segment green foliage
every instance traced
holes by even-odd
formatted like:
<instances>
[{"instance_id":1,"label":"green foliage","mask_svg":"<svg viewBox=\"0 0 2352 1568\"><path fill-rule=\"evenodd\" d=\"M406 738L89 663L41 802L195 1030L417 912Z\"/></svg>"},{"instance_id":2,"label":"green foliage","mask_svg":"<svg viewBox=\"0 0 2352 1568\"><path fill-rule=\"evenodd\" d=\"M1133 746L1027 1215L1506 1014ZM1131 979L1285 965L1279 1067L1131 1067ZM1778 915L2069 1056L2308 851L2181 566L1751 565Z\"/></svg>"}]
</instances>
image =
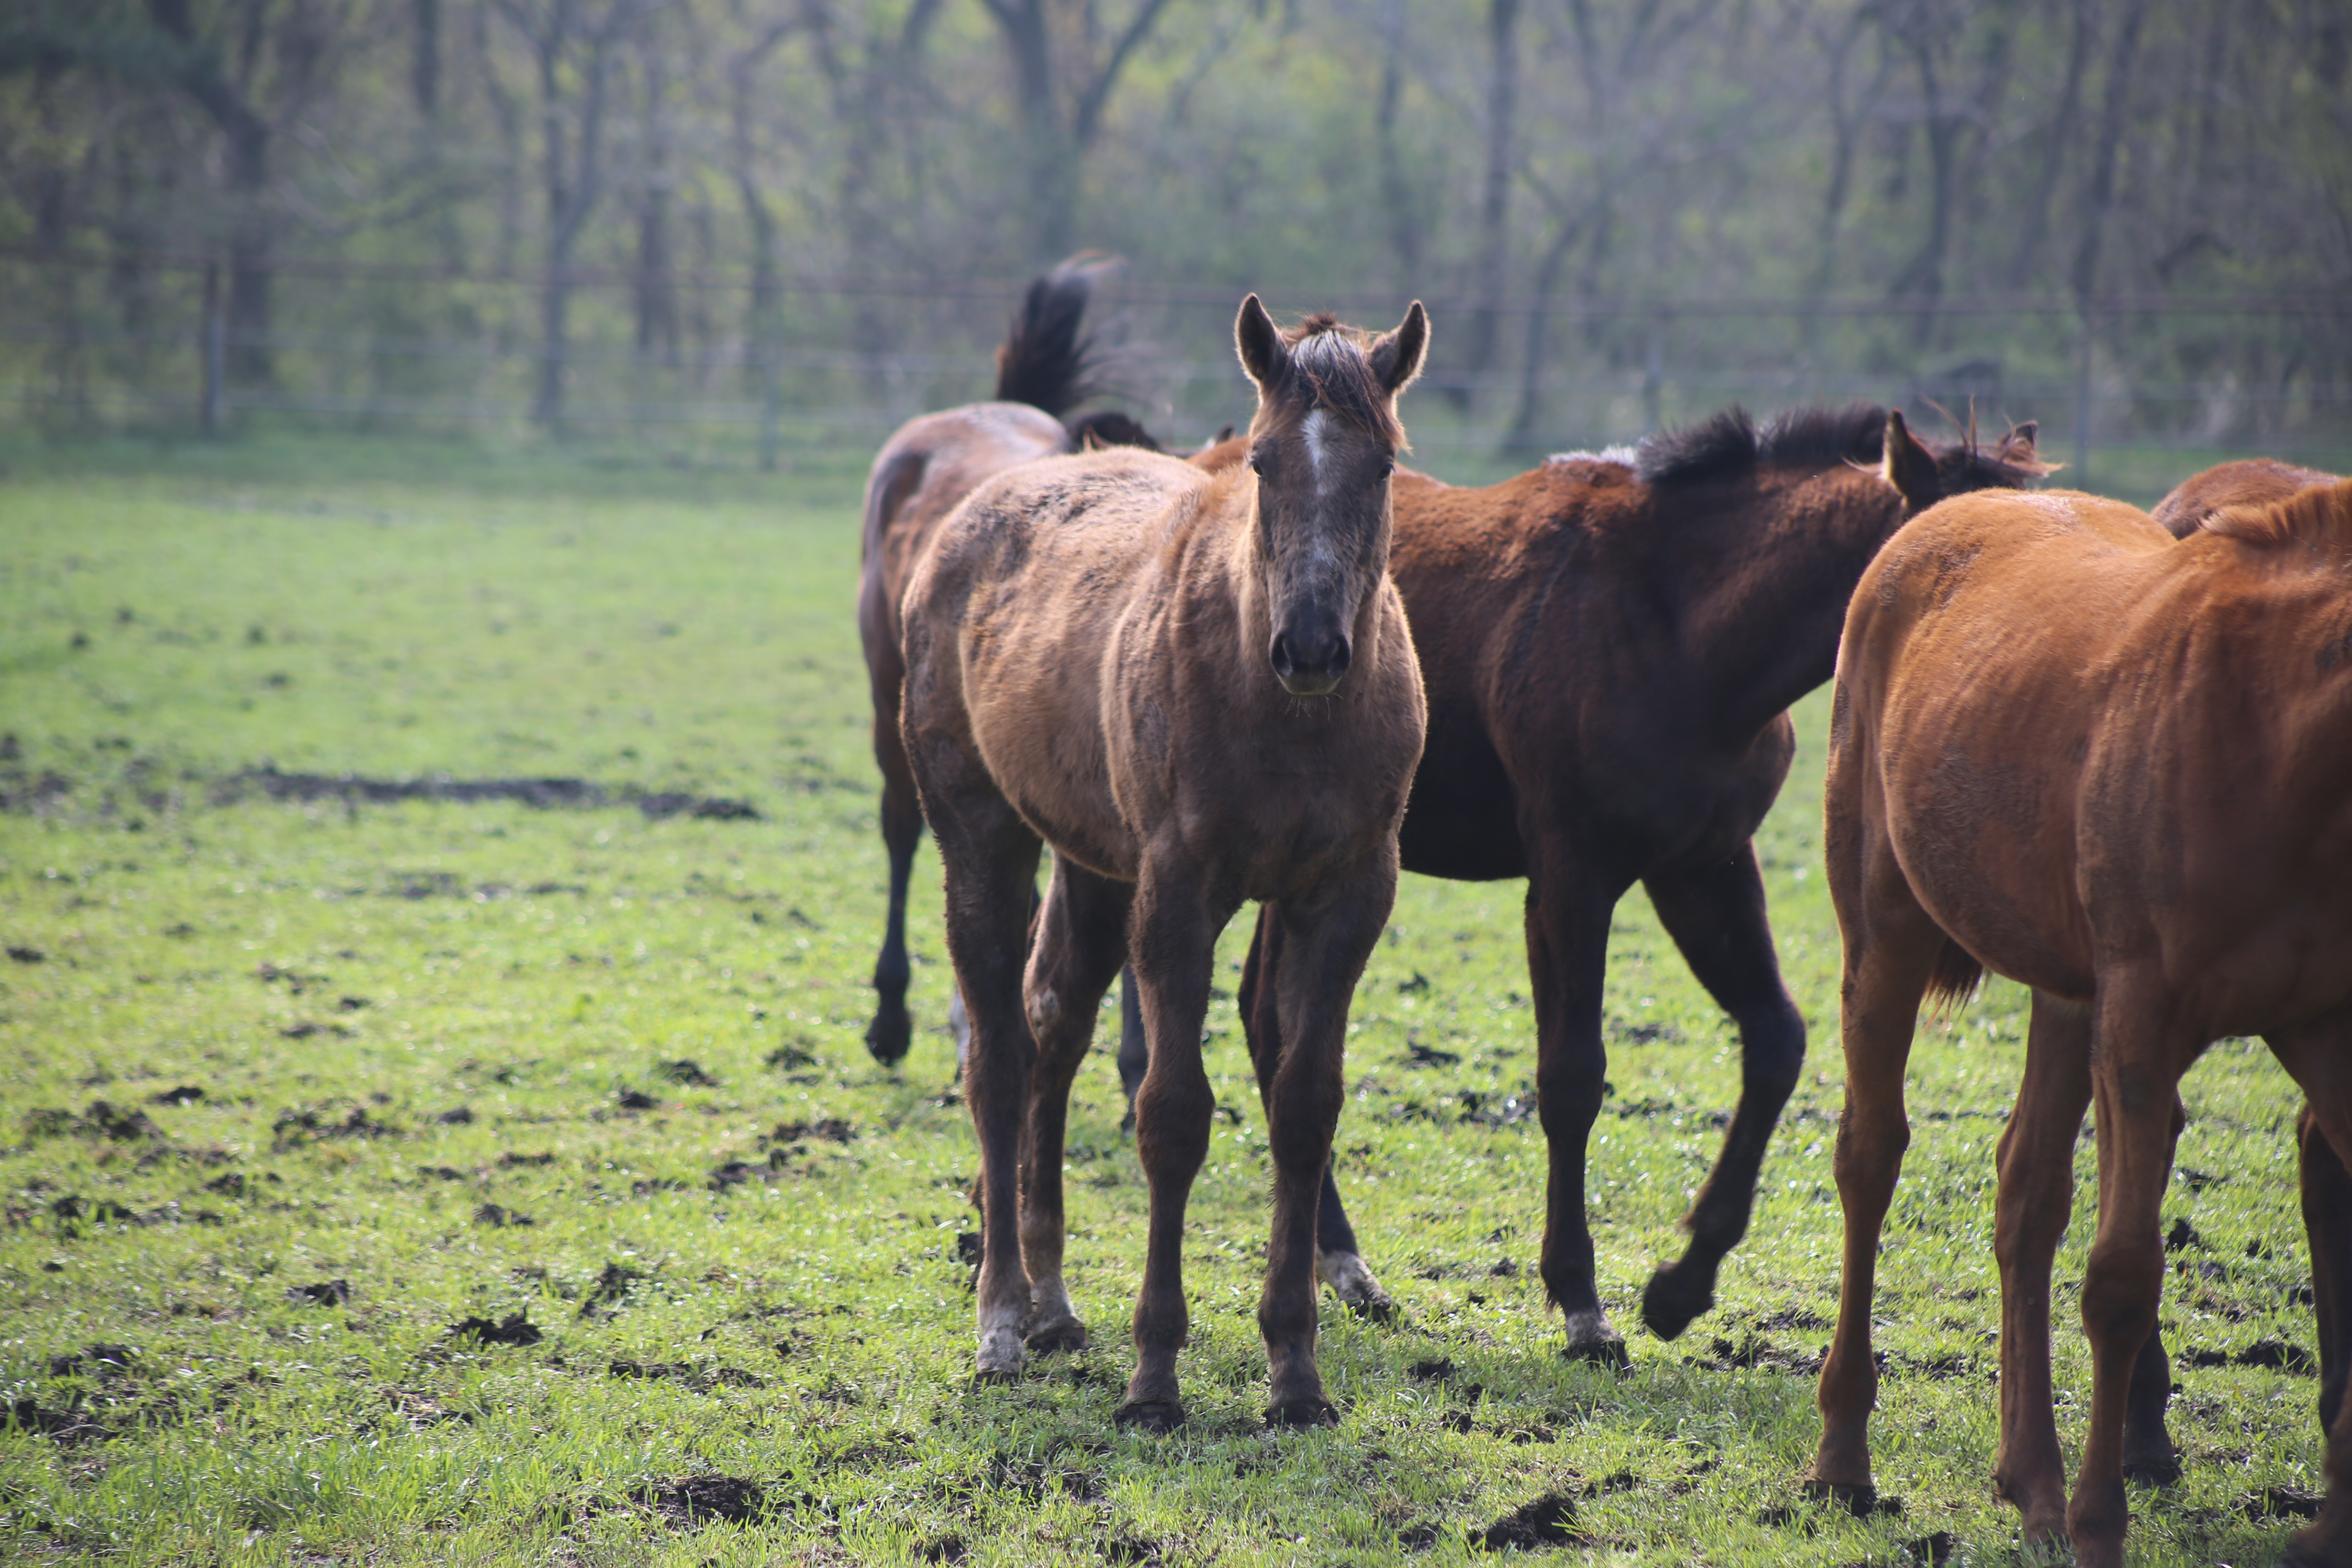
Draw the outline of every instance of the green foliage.
<instances>
[{"instance_id":1,"label":"green foliage","mask_svg":"<svg viewBox=\"0 0 2352 1568\"><path fill-rule=\"evenodd\" d=\"M1628 1375L1563 1363L1535 1270L1545 1163L1527 1101L1535 1067L1516 885L1407 884L1354 1006L1339 1178L1402 1321L1373 1325L1326 1309L1322 1361L1344 1424L1328 1432L1263 1432L1264 1354L1253 1320L1265 1229L1265 1137L1229 994L1212 1009L1209 1061L1223 1114L1192 1205L1187 1429L1164 1440L1114 1432L1145 1200L1108 1060L1081 1075L1070 1131L1071 1282L1097 1342L1003 1390L971 1384L970 1124L954 1098L933 858L916 879L917 1045L902 1076L875 1069L859 1045L882 905L862 676L849 616L859 455L811 453L783 479L586 457L353 442L14 452L0 500L0 1551L26 1560L263 1563L1462 1562L1466 1540L1540 1496L1566 1494L1586 1552L1613 1563L1890 1563L1942 1531L1966 1562L2009 1559L2015 1517L1993 1500L1992 1146L2021 1061L2022 996L2001 984L1919 1039L1913 1141L1882 1264L1877 1479L1904 1512L1859 1521L1799 1502L1792 1489L1818 1431L1807 1368L1835 1310L1836 940L1818 868L1822 696L1800 709L1801 762L1761 843L1783 959L1816 1054L1777 1136L1750 1239L1727 1264L1718 1309L1672 1346L1635 1335ZM2168 1214L2200 1233L2167 1284L2186 1479L2134 1502L2145 1562L2263 1561L2289 1524L2249 1516L2322 1485L2311 1378L2189 1355L2312 1342L2288 1147L2294 1097L2260 1047L2228 1042L2195 1070ZM1613 1087L1595 1134L1591 1184L1603 1293L1622 1325L1716 1145L1738 1082L1737 1042L1634 896L1618 914L1606 1005ZM223 783L271 760L284 774L585 778L608 792L600 807L226 794ZM2079 1446L2088 1369L2069 1320L2091 1213L2087 1139L2057 1314L2061 1434ZM649 816L629 801L663 791L750 801L759 821ZM1240 931L1220 952L1219 993L1235 984Z\"/></svg>"}]
</instances>

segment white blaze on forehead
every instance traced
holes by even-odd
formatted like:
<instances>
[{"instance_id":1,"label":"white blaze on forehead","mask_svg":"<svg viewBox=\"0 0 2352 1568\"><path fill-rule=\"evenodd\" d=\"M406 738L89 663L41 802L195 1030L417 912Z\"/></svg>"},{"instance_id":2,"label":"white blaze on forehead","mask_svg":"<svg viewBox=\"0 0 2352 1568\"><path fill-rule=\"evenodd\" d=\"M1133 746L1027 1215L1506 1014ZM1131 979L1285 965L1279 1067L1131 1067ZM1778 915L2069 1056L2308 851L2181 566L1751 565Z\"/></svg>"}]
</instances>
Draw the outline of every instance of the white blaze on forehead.
<instances>
[{"instance_id":1,"label":"white blaze on forehead","mask_svg":"<svg viewBox=\"0 0 2352 1568\"><path fill-rule=\"evenodd\" d=\"M1330 481L1328 470L1329 454L1325 443L1330 416L1326 409L1318 408L1308 414L1302 424L1301 430L1307 450L1311 468L1318 493L1328 489Z\"/></svg>"}]
</instances>

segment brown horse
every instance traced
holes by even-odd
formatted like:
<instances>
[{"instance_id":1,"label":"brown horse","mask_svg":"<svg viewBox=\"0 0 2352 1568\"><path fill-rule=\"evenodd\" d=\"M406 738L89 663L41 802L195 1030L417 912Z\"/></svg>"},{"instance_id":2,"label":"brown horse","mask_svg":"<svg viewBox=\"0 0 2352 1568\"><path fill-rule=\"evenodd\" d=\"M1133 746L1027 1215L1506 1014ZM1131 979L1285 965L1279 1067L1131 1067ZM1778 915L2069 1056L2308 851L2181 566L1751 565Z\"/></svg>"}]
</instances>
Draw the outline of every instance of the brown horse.
<instances>
[{"instance_id":1,"label":"brown horse","mask_svg":"<svg viewBox=\"0 0 2352 1568\"><path fill-rule=\"evenodd\" d=\"M1963 993L1985 967L2033 989L2024 1080L2000 1146L1996 1237L2002 1306L1998 1488L2021 1509L2030 1542L2070 1535L2078 1563L2119 1564L2127 1517L2124 1469L2127 1389L2153 1328L2164 1260L2158 1216L2171 1159L2180 1076L2216 1037L2260 1034L2309 1100L2301 1153L2316 1308L2341 1394L2342 1315L2352 1272L2345 1156L2352 1152L2352 483L2216 513L2178 543L2146 513L2084 494L1965 497L1920 518L1892 540L1856 591L1841 650L1826 798L1828 871L1846 949L1842 1007L1848 1091L1835 1159L1846 1232L1839 1322L1819 1390L1825 1426L1811 1481L1834 1492L1869 1487L1866 1424L1875 1387L1869 1321L1878 1239L1907 1139L1903 1078L1922 995ZM2071 1207L2072 1152L2085 1107L2096 1102L2099 1215L2081 1297L2095 1374L2086 1443L2070 1505L2053 1418L2048 1344L2050 1263ZM2352 1427L2338 1398L2330 1416L2326 1506L2290 1550L2294 1561L2352 1564Z\"/></svg>"},{"instance_id":2,"label":"brown horse","mask_svg":"<svg viewBox=\"0 0 2352 1568\"><path fill-rule=\"evenodd\" d=\"M1097 446L1127 445L1159 449L1140 426L1122 414L1098 410L1066 423L1061 416L1096 393L1093 343L1081 326L1097 279L1115 260L1084 252L1033 281L998 353L996 400L918 416L897 430L877 455L866 489L857 617L872 692L874 749L884 780L879 817L889 861L889 896L885 937L873 978L878 1005L865 1035L869 1052L887 1067L903 1058L911 1042L911 1021L904 1001L911 972L905 942L906 900L912 859L924 826L899 732L898 710L904 677L899 605L906 584L946 516L982 481L1018 463Z\"/></svg>"},{"instance_id":3,"label":"brown horse","mask_svg":"<svg viewBox=\"0 0 2352 1568\"><path fill-rule=\"evenodd\" d=\"M1428 321L1417 302L1396 331L1368 341L1322 316L1281 333L1253 294L1236 321L1239 357L1259 391L1245 465L1218 473L1143 452L1103 452L1025 465L982 486L950 520L916 571L904 601L906 750L945 866L948 942L972 1026L966 1088L982 1151L983 1258L978 1282L979 1374L1013 1375L1024 1352L1087 1342L1063 1282L1062 1154L1068 1086L1087 1048L1099 1000L1130 952L1151 1050L1138 1100L1138 1152L1150 1186L1149 1250L1132 1331L1139 1360L1118 1420L1160 1432L1182 1421L1175 1364L1190 1324L1180 1269L1184 1204L1207 1147L1213 1100L1200 1053L1216 937L1244 900L1276 900L1290 959L1275 1005L1290 1044L1265 1092L1275 1174L1273 1228L1258 1317L1270 1358L1270 1423L1334 1420L1315 1364L1317 1197L1342 1094L1341 1057L1349 1001L1394 898L1397 828L1424 731L1423 694L1402 607L1388 577L1391 476L1403 437L1394 401L1422 365ZM1032 944L1027 903L1042 842L1055 850Z\"/></svg>"},{"instance_id":4,"label":"brown horse","mask_svg":"<svg viewBox=\"0 0 2352 1568\"><path fill-rule=\"evenodd\" d=\"M1945 496L2036 477L2032 426L2018 426L1990 453L1968 442L1930 449L1885 410L1857 407L1791 413L1758 428L1738 409L1622 456L1562 458L1489 489L1454 489L1414 473L1398 476L1393 574L1405 601L1429 701L1430 731L1400 840L1405 869L1459 880L1527 877L1526 932L1536 1012L1539 1108L1550 1157L1541 1273L1564 1318L1569 1354L1622 1364L1626 1351L1599 1300L1584 1203L1587 1140L1604 1095L1601 979L1613 905L1638 880L1700 981L1741 1029L1743 1091L1716 1168L1690 1210L1688 1252L1654 1276L1643 1297L1643 1321L1669 1340L1710 1304L1719 1261L1745 1233L1765 1145L1804 1056L1804 1023L1780 981L1751 837L1785 778L1794 746L1786 708L1828 677L1849 593L1880 543L1910 514ZM1242 984L1241 1008L1262 1082L1280 1061L1286 1035L1273 998L1289 963L1279 924L1264 911ZM1381 1299L1334 1188L1327 1184L1320 1213L1320 1270L1344 1298L1377 1309Z\"/></svg>"},{"instance_id":5,"label":"brown horse","mask_svg":"<svg viewBox=\"0 0 2352 1568\"><path fill-rule=\"evenodd\" d=\"M2254 458L2222 464L2190 478L2160 500L2150 515L2175 538L2188 538L2206 518L2230 507L2263 504L2286 499L2314 485L2336 483L2338 476L2268 458Z\"/></svg>"}]
</instances>

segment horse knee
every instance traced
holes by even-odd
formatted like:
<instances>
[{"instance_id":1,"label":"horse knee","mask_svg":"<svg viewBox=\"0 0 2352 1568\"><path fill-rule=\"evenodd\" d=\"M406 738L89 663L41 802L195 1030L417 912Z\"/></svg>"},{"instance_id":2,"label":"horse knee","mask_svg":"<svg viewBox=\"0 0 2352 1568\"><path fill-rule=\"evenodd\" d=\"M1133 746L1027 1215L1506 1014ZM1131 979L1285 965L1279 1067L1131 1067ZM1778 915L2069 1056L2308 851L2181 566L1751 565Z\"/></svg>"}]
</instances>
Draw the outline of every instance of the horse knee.
<instances>
[{"instance_id":1,"label":"horse knee","mask_svg":"<svg viewBox=\"0 0 2352 1568\"><path fill-rule=\"evenodd\" d=\"M1537 1077L1539 1115L1549 1136L1568 1131L1589 1130L1600 1110L1605 1091L1604 1065L1597 1057L1592 1059L1557 1059L1539 1064Z\"/></svg>"},{"instance_id":2,"label":"horse knee","mask_svg":"<svg viewBox=\"0 0 2352 1568\"><path fill-rule=\"evenodd\" d=\"M1743 1060L1742 1068L1744 1092L1784 1102L1798 1084L1806 1053L1806 1027L1801 1013L1785 999L1769 1014L1742 1023Z\"/></svg>"},{"instance_id":3,"label":"horse knee","mask_svg":"<svg viewBox=\"0 0 2352 1568\"><path fill-rule=\"evenodd\" d=\"M2154 1327L2162 1278L2161 1246L2151 1237L2147 1242L2094 1247L2086 1269L2082 1296L2082 1315L2085 1331L2095 1348L2120 1341L2137 1349Z\"/></svg>"}]
</instances>

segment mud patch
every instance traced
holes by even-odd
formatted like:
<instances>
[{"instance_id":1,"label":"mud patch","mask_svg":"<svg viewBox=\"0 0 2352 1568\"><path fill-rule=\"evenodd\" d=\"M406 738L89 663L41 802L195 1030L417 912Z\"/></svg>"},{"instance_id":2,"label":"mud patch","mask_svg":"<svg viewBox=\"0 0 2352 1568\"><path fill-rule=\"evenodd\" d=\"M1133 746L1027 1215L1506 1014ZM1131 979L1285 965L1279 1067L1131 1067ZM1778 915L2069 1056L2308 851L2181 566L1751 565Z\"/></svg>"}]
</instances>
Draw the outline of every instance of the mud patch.
<instances>
[{"instance_id":1,"label":"mud patch","mask_svg":"<svg viewBox=\"0 0 2352 1568\"><path fill-rule=\"evenodd\" d=\"M339 1119L332 1110L316 1108L291 1108L280 1113L273 1124L273 1147L279 1151L325 1140L384 1138L400 1135L402 1129L375 1118L363 1107L353 1106Z\"/></svg>"},{"instance_id":2,"label":"mud patch","mask_svg":"<svg viewBox=\"0 0 2352 1568\"><path fill-rule=\"evenodd\" d=\"M545 1338L541 1330L528 1321L525 1312L516 1311L497 1321L482 1316L467 1316L447 1329L447 1337L454 1339L470 1339L486 1345L527 1346L538 1344Z\"/></svg>"},{"instance_id":3,"label":"mud patch","mask_svg":"<svg viewBox=\"0 0 2352 1568\"><path fill-rule=\"evenodd\" d=\"M150 1097L148 1104L179 1107L200 1102L206 1098L205 1089L195 1085L181 1085Z\"/></svg>"},{"instance_id":4,"label":"mud patch","mask_svg":"<svg viewBox=\"0 0 2352 1568\"><path fill-rule=\"evenodd\" d=\"M122 1142L165 1139L166 1133L143 1112L135 1109L114 1107L109 1100L94 1100L79 1115L63 1110L37 1109L26 1113L24 1122L25 1134L31 1139L73 1136Z\"/></svg>"},{"instance_id":5,"label":"mud patch","mask_svg":"<svg viewBox=\"0 0 2352 1568\"><path fill-rule=\"evenodd\" d=\"M2295 1489L2272 1486L2246 1500L2242 1506L2245 1516L2255 1521L2292 1519L2310 1520L2317 1517L2325 1498Z\"/></svg>"},{"instance_id":6,"label":"mud patch","mask_svg":"<svg viewBox=\"0 0 2352 1568\"><path fill-rule=\"evenodd\" d=\"M228 805L257 795L275 801L299 803L390 804L415 800L467 804L509 801L537 809L586 809L633 806L650 821L680 816L719 821L762 821L758 807L740 799L703 796L682 792L646 792L629 785L613 789L574 777L460 779L443 774L404 780L372 778L355 774L288 773L272 767L242 770L215 783L209 793L214 805Z\"/></svg>"},{"instance_id":7,"label":"mud patch","mask_svg":"<svg viewBox=\"0 0 2352 1568\"><path fill-rule=\"evenodd\" d=\"M616 1095L615 1103L621 1110L630 1112L646 1111L659 1109L661 1102L656 1097L634 1089L620 1090Z\"/></svg>"},{"instance_id":8,"label":"mud patch","mask_svg":"<svg viewBox=\"0 0 2352 1568\"><path fill-rule=\"evenodd\" d=\"M745 1522L761 1519L773 1508L766 1488L755 1481L730 1477L692 1477L648 1481L627 1493L629 1500L676 1523L697 1525L713 1521Z\"/></svg>"},{"instance_id":9,"label":"mud patch","mask_svg":"<svg viewBox=\"0 0 2352 1568\"><path fill-rule=\"evenodd\" d=\"M2177 1360L2189 1366L2201 1368L2238 1366L2282 1371L2295 1377L2317 1376L2319 1367L2315 1354L2306 1348L2273 1339L2262 1340L2236 1353L2209 1349L2191 1350L2181 1353Z\"/></svg>"},{"instance_id":10,"label":"mud patch","mask_svg":"<svg viewBox=\"0 0 2352 1568\"><path fill-rule=\"evenodd\" d=\"M495 1228L525 1228L536 1226L536 1218L493 1203L485 1203L478 1207L473 1216L474 1224Z\"/></svg>"},{"instance_id":11,"label":"mud patch","mask_svg":"<svg viewBox=\"0 0 2352 1568\"><path fill-rule=\"evenodd\" d=\"M857 1137L856 1130L847 1120L837 1118L824 1118L813 1121L803 1121L779 1123L763 1138L763 1142L796 1153L804 1142L812 1139L846 1145Z\"/></svg>"},{"instance_id":12,"label":"mud patch","mask_svg":"<svg viewBox=\"0 0 2352 1568\"><path fill-rule=\"evenodd\" d=\"M509 1152L501 1153L496 1163L500 1170L510 1170L523 1168L542 1168L555 1164L557 1157L552 1152L525 1153Z\"/></svg>"},{"instance_id":13,"label":"mud patch","mask_svg":"<svg viewBox=\"0 0 2352 1568\"><path fill-rule=\"evenodd\" d=\"M761 1389L766 1387L766 1380L746 1370L726 1365L707 1367L683 1363L643 1363L617 1358L608 1363L608 1375L639 1380L679 1382L697 1392L706 1392L718 1387Z\"/></svg>"},{"instance_id":14,"label":"mud patch","mask_svg":"<svg viewBox=\"0 0 2352 1568\"><path fill-rule=\"evenodd\" d=\"M292 1304L333 1307L344 1305L352 1300L352 1289L347 1279L335 1279L287 1287L285 1293L286 1300Z\"/></svg>"},{"instance_id":15,"label":"mud patch","mask_svg":"<svg viewBox=\"0 0 2352 1568\"><path fill-rule=\"evenodd\" d=\"M108 1440L114 1435L82 1409L74 1406L62 1410L47 1410L33 1398L18 1398L5 1407L7 1423L17 1430L51 1438L67 1447Z\"/></svg>"},{"instance_id":16,"label":"mud patch","mask_svg":"<svg viewBox=\"0 0 2352 1568\"><path fill-rule=\"evenodd\" d=\"M699 1063L690 1058L682 1058L673 1061L656 1062L651 1075L657 1080L682 1087L719 1088L719 1080L702 1068Z\"/></svg>"},{"instance_id":17,"label":"mud patch","mask_svg":"<svg viewBox=\"0 0 2352 1568\"><path fill-rule=\"evenodd\" d=\"M608 1318L616 1314L636 1287L650 1277L645 1273L615 1261L606 1265L583 1300L577 1315L583 1320Z\"/></svg>"},{"instance_id":18,"label":"mud patch","mask_svg":"<svg viewBox=\"0 0 2352 1568\"><path fill-rule=\"evenodd\" d=\"M1563 1491L1541 1496L1507 1514L1481 1532L1472 1532L1469 1543L1473 1549L1533 1551L1586 1544L1585 1538L1575 1530L1576 1513L1574 1499Z\"/></svg>"},{"instance_id":19,"label":"mud patch","mask_svg":"<svg viewBox=\"0 0 2352 1568\"><path fill-rule=\"evenodd\" d=\"M138 1361L139 1353L134 1347L119 1343L92 1342L80 1351L68 1352L49 1358L47 1368L50 1377L93 1376L105 1380L127 1376Z\"/></svg>"},{"instance_id":20,"label":"mud patch","mask_svg":"<svg viewBox=\"0 0 2352 1568\"><path fill-rule=\"evenodd\" d=\"M1712 1355L1697 1363L1716 1371L1755 1370L1801 1375L1818 1374L1825 1358L1821 1352L1808 1352L1779 1347L1752 1331L1737 1343L1727 1338L1717 1336L1710 1346Z\"/></svg>"}]
</instances>

